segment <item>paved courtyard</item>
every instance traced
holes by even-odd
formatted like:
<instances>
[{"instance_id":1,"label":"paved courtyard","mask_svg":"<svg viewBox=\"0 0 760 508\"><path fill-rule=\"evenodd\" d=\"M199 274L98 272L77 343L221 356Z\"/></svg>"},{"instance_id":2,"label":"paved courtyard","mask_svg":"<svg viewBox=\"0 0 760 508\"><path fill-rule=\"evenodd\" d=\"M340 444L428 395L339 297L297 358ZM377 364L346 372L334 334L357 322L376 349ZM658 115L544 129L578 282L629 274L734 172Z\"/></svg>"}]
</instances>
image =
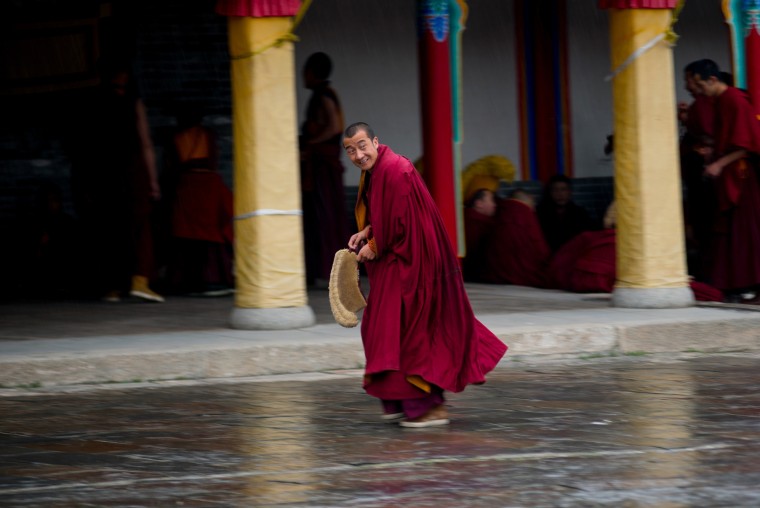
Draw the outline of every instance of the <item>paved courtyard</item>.
<instances>
[{"instance_id":1,"label":"paved courtyard","mask_svg":"<svg viewBox=\"0 0 760 508\"><path fill-rule=\"evenodd\" d=\"M204 382L190 381L49 388L33 390L4 390L0 402L0 503L4 506L364 506L368 507L525 506L760 506L760 359L757 355L737 354L707 356L695 353L682 355L579 359L529 365L513 362L491 374L488 384L449 397L452 424L448 428L404 429L378 420L379 405L360 389L360 372L349 371Z\"/></svg>"}]
</instances>

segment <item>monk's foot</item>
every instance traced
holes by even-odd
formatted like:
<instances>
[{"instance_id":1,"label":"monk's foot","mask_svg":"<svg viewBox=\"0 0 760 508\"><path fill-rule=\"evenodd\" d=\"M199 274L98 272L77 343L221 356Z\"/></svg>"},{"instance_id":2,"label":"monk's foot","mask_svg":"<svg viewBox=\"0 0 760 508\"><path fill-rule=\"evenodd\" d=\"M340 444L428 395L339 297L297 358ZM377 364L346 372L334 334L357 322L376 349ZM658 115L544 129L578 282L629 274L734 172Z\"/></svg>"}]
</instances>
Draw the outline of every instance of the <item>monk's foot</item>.
<instances>
[{"instance_id":1,"label":"monk's foot","mask_svg":"<svg viewBox=\"0 0 760 508\"><path fill-rule=\"evenodd\" d=\"M398 412L396 413L385 413L381 415L381 419L386 422L388 423L392 423L397 421L403 419L405 415L403 412Z\"/></svg>"},{"instance_id":2,"label":"monk's foot","mask_svg":"<svg viewBox=\"0 0 760 508\"><path fill-rule=\"evenodd\" d=\"M450 422L447 410L445 406L442 404L431 409L423 415L413 419L407 419L400 422L400 426L408 428L423 428L427 427L448 425Z\"/></svg>"}]
</instances>

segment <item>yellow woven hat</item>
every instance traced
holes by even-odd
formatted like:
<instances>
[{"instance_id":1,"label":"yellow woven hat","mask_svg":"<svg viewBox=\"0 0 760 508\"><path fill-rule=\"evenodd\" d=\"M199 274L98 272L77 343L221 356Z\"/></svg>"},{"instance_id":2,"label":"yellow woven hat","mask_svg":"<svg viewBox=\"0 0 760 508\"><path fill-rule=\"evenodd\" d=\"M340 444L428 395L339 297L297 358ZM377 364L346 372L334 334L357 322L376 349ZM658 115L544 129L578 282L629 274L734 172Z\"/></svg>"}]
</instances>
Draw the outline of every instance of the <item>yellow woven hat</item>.
<instances>
[{"instance_id":1,"label":"yellow woven hat","mask_svg":"<svg viewBox=\"0 0 760 508\"><path fill-rule=\"evenodd\" d=\"M467 203L479 189L486 189L496 193L502 180L511 183L514 179L516 174L516 170L513 164L505 157L498 155L489 155L472 162L466 166L461 175L462 181L463 202Z\"/></svg>"},{"instance_id":2,"label":"yellow woven hat","mask_svg":"<svg viewBox=\"0 0 760 508\"><path fill-rule=\"evenodd\" d=\"M340 249L335 255L328 287L331 310L337 323L344 327L355 327L359 321L357 313L366 307L366 301L359 286L359 270L356 255L347 249Z\"/></svg>"}]
</instances>

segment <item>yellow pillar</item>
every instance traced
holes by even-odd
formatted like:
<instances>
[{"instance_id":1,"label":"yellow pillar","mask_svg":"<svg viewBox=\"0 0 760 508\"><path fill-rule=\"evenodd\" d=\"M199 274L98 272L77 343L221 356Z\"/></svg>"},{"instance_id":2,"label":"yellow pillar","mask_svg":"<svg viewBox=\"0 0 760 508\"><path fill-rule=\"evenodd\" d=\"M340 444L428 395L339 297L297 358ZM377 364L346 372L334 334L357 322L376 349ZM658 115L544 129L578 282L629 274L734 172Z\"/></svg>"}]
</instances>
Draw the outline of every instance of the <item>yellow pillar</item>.
<instances>
[{"instance_id":1,"label":"yellow pillar","mask_svg":"<svg viewBox=\"0 0 760 508\"><path fill-rule=\"evenodd\" d=\"M615 191L617 215L617 280L612 302L615 306L641 308L683 307L693 305L693 295L689 287L686 270L676 117L675 88L671 45L661 41L637 57L614 78ZM612 69L618 69L630 57L668 29L672 13L666 9L610 9L610 43L612 50Z\"/></svg>"},{"instance_id":2,"label":"yellow pillar","mask_svg":"<svg viewBox=\"0 0 760 508\"><path fill-rule=\"evenodd\" d=\"M298 328L315 324L314 313L307 304L303 255L301 198L300 194L294 59L293 45L290 41L271 47L272 42L290 32L291 18L277 17L260 18L230 17L228 26L232 81L234 156L235 261L236 279L235 307L231 316L231 327L247 329L271 329Z\"/></svg>"}]
</instances>

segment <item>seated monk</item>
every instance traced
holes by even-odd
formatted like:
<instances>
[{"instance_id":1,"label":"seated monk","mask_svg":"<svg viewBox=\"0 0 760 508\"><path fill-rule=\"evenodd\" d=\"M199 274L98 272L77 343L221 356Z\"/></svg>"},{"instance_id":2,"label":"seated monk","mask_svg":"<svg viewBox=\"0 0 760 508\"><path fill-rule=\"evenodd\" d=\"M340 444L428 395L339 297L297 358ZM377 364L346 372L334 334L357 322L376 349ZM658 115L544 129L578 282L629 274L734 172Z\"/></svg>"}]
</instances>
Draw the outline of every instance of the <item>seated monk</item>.
<instances>
[{"instance_id":1,"label":"seated monk","mask_svg":"<svg viewBox=\"0 0 760 508\"><path fill-rule=\"evenodd\" d=\"M482 188L477 190L468 203L464 211L466 254L463 263L463 274L466 281L477 281L481 279L481 275L485 262L485 244L493 229L495 216L497 209L497 198L492 190Z\"/></svg>"},{"instance_id":2,"label":"seated monk","mask_svg":"<svg viewBox=\"0 0 760 508\"><path fill-rule=\"evenodd\" d=\"M486 241L485 258L485 267L482 274L482 280L486 282L537 287L546 287L546 269L551 253L542 233L534 208L534 202L532 196L523 190L518 189L513 192L510 198L501 203L497 212L493 231Z\"/></svg>"},{"instance_id":3,"label":"seated monk","mask_svg":"<svg viewBox=\"0 0 760 508\"><path fill-rule=\"evenodd\" d=\"M610 228L598 231L589 231L581 233L564 244L553 257L548 270L549 287L578 293L601 292L612 292L616 278L616 271L615 230Z\"/></svg>"},{"instance_id":4,"label":"seated monk","mask_svg":"<svg viewBox=\"0 0 760 508\"><path fill-rule=\"evenodd\" d=\"M548 270L549 287L580 293L602 292L609 293L613 291L616 278L616 232L615 228L616 216L614 201L608 209L604 219L605 229L598 231L588 231L580 234L563 245L553 257ZM690 281L690 286L697 300L702 301L723 301L723 295L719 290L701 282Z\"/></svg>"},{"instance_id":5,"label":"seated monk","mask_svg":"<svg viewBox=\"0 0 760 508\"><path fill-rule=\"evenodd\" d=\"M462 265L464 279L468 281L480 281L485 262L485 241L492 231L496 212L498 199L496 194L501 182L513 182L516 171L514 165L505 157L498 155L488 155L469 163L461 174L462 201L465 205L464 217L465 235L465 256Z\"/></svg>"}]
</instances>

